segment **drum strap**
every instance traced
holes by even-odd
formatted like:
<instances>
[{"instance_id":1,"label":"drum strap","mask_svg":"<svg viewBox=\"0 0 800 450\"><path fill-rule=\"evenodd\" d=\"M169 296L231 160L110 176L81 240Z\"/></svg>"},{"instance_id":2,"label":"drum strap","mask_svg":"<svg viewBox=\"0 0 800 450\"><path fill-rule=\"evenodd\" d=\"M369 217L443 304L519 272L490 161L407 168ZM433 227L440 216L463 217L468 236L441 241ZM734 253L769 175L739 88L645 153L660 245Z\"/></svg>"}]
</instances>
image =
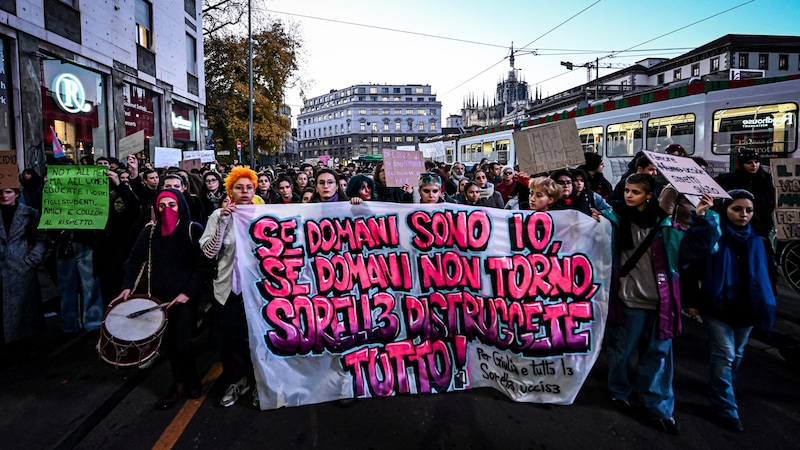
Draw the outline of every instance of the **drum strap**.
<instances>
[{"instance_id":1,"label":"drum strap","mask_svg":"<svg viewBox=\"0 0 800 450\"><path fill-rule=\"evenodd\" d=\"M151 297L151 277L152 255L152 239L155 229L155 225L151 225L150 233L148 241L148 254L147 261L143 264L137 277L131 292L135 292L138 285L144 272L146 267L148 272L147 275L147 293L148 297Z\"/></svg>"}]
</instances>

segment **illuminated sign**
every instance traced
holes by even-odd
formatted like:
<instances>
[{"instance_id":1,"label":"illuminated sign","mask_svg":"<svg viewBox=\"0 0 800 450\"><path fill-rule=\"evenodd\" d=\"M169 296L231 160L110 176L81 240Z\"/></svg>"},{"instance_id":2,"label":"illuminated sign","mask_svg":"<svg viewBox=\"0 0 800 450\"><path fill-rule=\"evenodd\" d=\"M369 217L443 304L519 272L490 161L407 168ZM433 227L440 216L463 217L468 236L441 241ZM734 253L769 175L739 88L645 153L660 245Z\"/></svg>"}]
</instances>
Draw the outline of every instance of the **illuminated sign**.
<instances>
[{"instance_id":1,"label":"illuminated sign","mask_svg":"<svg viewBox=\"0 0 800 450\"><path fill-rule=\"evenodd\" d=\"M176 115L175 112L172 112L172 119L171 117L172 124L175 129L186 130L191 131L192 127L192 121L188 120Z\"/></svg>"},{"instance_id":2,"label":"illuminated sign","mask_svg":"<svg viewBox=\"0 0 800 450\"><path fill-rule=\"evenodd\" d=\"M793 118L794 116L791 112L783 113L783 116L776 117L768 116L763 118L749 119L742 120L742 126L745 128L777 127L786 125L791 126L793 125Z\"/></svg>"},{"instance_id":3,"label":"illuminated sign","mask_svg":"<svg viewBox=\"0 0 800 450\"><path fill-rule=\"evenodd\" d=\"M86 96L84 88L79 79L74 75L68 74L61 74L54 79L52 89L54 93L55 99L60 108L66 112L71 113L84 113L89 112L92 108L91 104L86 103Z\"/></svg>"}]
</instances>

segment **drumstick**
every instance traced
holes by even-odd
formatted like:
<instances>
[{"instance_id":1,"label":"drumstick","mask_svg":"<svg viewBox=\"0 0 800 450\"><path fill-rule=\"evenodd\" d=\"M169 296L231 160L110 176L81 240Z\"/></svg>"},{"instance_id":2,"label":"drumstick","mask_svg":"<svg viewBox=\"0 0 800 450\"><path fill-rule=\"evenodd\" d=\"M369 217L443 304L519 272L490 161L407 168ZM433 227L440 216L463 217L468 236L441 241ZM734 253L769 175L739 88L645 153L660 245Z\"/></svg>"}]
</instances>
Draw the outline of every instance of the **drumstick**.
<instances>
[{"instance_id":1,"label":"drumstick","mask_svg":"<svg viewBox=\"0 0 800 450\"><path fill-rule=\"evenodd\" d=\"M142 310L136 311L127 315L127 318L135 318L147 313L158 309L167 307L170 303L164 303L156 306L150 307Z\"/></svg>"}]
</instances>

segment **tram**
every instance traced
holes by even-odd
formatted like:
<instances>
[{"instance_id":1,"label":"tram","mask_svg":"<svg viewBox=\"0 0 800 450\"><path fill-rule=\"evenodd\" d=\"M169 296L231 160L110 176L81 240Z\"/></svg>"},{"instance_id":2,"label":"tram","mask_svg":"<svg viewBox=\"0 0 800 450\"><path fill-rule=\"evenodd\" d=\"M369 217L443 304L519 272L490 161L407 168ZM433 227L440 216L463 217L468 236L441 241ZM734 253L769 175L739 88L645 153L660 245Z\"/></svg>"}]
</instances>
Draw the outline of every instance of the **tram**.
<instances>
[{"instance_id":1,"label":"tram","mask_svg":"<svg viewBox=\"0 0 800 450\"><path fill-rule=\"evenodd\" d=\"M595 102L584 108L577 108L512 124L487 127L457 135L441 136L420 144L420 151L431 145L438 148L432 159L449 164L460 161L469 167L484 158L505 165L517 164L513 134L531 127L559 120L574 118L584 150L602 154L611 172L605 175L614 183L624 173L631 158L640 150L660 151L672 142L682 145L689 155L703 157L709 164L709 172L713 175L729 171L732 157L741 148L750 148L768 157L792 157L798 146L797 114L800 101L800 73L791 76L757 79L703 82Z\"/></svg>"},{"instance_id":2,"label":"tram","mask_svg":"<svg viewBox=\"0 0 800 450\"><path fill-rule=\"evenodd\" d=\"M794 157L798 147L798 106L800 102L800 73L781 77L742 80L694 82L682 86L634 94L595 102L584 108L576 108L515 123L483 128L458 135L439 136L419 145L424 152L427 145L437 146L437 153L430 153L432 159L449 164L461 162L470 167L485 158L503 165L516 165L517 161L514 145L514 133L542 124L574 118L584 151L603 155L606 166L606 176L614 185L626 170L629 162L639 150L663 151L671 143L681 144L690 156L699 156L708 162L708 171L712 176L729 171L738 150L746 148L756 151L766 158ZM800 240L776 243L782 273L793 289L800 292Z\"/></svg>"}]
</instances>

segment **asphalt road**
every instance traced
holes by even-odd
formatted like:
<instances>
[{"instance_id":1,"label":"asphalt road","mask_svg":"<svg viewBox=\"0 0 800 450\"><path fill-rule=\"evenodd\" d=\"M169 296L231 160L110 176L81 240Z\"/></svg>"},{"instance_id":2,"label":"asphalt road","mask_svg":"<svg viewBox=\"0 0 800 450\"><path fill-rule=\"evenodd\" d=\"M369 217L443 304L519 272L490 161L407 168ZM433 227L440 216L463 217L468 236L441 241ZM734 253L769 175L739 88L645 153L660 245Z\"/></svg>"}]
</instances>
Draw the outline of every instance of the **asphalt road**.
<instances>
[{"instance_id":1,"label":"asphalt road","mask_svg":"<svg viewBox=\"0 0 800 450\"><path fill-rule=\"evenodd\" d=\"M676 417L683 431L680 436L669 436L615 410L607 400L604 388L605 360L602 355L573 406L514 403L491 388L455 393L358 400L349 408L340 407L337 402L260 412L244 401L226 410L215 405L224 387L215 382L219 372L214 348L205 334L197 339L208 396L159 412L152 407L171 381L167 362L163 360L150 369L115 370L99 360L95 351L96 333L61 341L55 332L48 343L19 361L3 360L0 387L0 446L5 449L94 448L146 449L157 448L396 449L617 448L795 448L800 434L799 366L758 343L748 348L737 385L744 433L738 434L725 431L712 422L707 404L705 375L708 348L701 325L687 320L686 333L675 341L676 374L674 384L677 398ZM783 313L782 325L791 327L793 318ZM54 317L49 325L58 328Z\"/></svg>"}]
</instances>

